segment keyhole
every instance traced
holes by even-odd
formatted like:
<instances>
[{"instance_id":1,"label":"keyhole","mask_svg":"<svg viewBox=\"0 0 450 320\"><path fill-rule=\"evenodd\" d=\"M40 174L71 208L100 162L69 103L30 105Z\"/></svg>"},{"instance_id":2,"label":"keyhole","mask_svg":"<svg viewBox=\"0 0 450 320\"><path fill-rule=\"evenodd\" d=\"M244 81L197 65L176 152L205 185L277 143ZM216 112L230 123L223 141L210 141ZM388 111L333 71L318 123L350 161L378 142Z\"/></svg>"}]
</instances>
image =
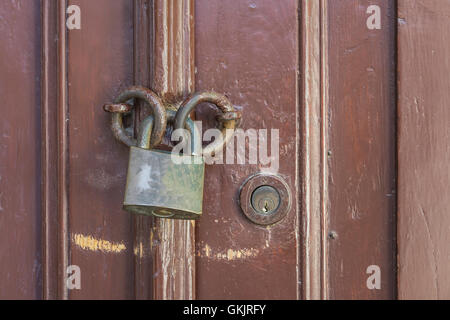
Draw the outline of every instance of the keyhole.
<instances>
[{"instance_id":1,"label":"keyhole","mask_svg":"<svg viewBox=\"0 0 450 320\"><path fill-rule=\"evenodd\" d=\"M277 210L279 206L280 202L280 197L278 191L274 188L270 186L261 186L254 191L251 198L251 204L255 211L261 214L267 215L271 214Z\"/></svg>"}]
</instances>

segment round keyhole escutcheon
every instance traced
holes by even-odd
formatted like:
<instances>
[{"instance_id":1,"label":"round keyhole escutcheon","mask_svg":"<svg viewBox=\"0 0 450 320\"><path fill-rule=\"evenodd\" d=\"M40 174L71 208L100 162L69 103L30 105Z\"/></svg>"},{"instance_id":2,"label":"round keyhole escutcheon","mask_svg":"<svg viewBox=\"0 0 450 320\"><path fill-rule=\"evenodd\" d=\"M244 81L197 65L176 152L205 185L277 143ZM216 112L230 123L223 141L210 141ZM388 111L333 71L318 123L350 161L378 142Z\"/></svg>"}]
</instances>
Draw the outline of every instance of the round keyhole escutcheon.
<instances>
[{"instance_id":1,"label":"round keyhole escutcheon","mask_svg":"<svg viewBox=\"0 0 450 320\"><path fill-rule=\"evenodd\" d=\"M256 224L265 226L274 224L282 220L287 214L291 207L291 196L289 187L285 181L280 177L275 175L262 174L258 174L247 179L241 188L240 197L240 206L245 216L250 220Z\"/></svg>"}]
</instances>

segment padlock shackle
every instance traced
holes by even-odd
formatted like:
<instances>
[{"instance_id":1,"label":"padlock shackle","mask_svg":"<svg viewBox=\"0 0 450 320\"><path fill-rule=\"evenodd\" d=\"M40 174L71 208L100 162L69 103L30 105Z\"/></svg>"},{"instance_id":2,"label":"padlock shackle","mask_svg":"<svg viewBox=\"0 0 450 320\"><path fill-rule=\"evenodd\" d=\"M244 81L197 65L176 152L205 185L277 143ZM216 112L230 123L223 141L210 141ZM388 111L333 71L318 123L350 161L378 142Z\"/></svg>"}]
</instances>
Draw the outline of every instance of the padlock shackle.
<instances>
[{"instance_id":1,"label":"padlock shackle","mask_svg":"<svg viewBox=\"0 0 450 320\"><path fill-rule=\"evenodd\" d=\"M152 135L151 141L149 141L151 148L161 143L163 137L166 129L167 121L165 108L161 100L156 93L149 89L138 86L128 88L128 89L121 93L115 101L115 104L123 104L132 99L139 99L145 101L150 107L153 117L152 127L150 131ZM136 146L139 142L126 132L123 123L124 112L112 112L112 119L111 128L116 138L123 143L129 146Z\"/></svg>"},{"instance_id":2,"label":"padlock shackle","mask_svg":"<svg viewBox=\"0 0 450 320\"><path fill-rule=\"evenodd\" d=\"M225 96L214 92L204 92L200 93L196 93L192 95L187 99L185 101L178 110L175 119L174 130L184 128L192 111L199 105L206 102L213 104L221 111L223 115L235 112L234 106L231 103ZM209 156L221 151L223 148L231 139L237 126L237 121L234 119L224 119L222 129L221 127L222 139L217 139L202 149L202 155Z\"/></svg>"},{"instance_id":3,"label":"padlock shackle","mask_svg":"<svg viewBox=\"0 0 450 320\"><path fill-rule=\"evenodd\" d=\"M151 149L152 143L151 145L152 132L154 123L154 119L152 115L150 115L141 122L141 126L139 132L139 136L137 140L137 147L144 149ZM189 141L191 142L191 154L194 155L198 155L197 151L201 151L201 136L198 129L193 121L189 118L185 123L185 129L189 131L190 133ZM174 123L176 115L176 110L166 109L167 123ZM179 143L184 143L183 141Z\"/></svg>"},{"instance_id":4,"label":"padlock shackle","mask_svg":"<svg viewBox=\"0 0 450 320\"><path fill-rule=\"evenodd\" d=\"M151 143L152 134L154 122L154 120L153 116L148 116L148 117L144 119L141 123L141 127L139 131L139 135L137 140L137 144L136 146L143 149L150 149L152 144Z\"/></svg>"}]
</instances>

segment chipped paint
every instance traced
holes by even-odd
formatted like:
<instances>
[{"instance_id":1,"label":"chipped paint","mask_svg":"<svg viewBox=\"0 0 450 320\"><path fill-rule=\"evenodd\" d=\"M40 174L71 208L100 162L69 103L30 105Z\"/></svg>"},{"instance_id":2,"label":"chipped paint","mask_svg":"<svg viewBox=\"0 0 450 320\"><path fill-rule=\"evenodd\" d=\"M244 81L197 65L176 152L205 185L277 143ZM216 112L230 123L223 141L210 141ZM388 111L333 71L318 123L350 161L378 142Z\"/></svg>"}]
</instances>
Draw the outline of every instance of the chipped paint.
<instances>
[{"instance_id":1,"label":"chipped paint","mask_svg":"<svg viewBox=\"0 0 450 320\"><path fill-rule=\"evenodd\" d=\"M228 249L224 251L221 251L214 253L211 247L207 244L202 248L203 255L199 252L199 256L203 256L209 258L217 260L225 260L229 261L242 260L255 257L261 252L257 249L253 248L235 249Z\"/></svg>"},{"instance_id":2,"label":"chipped paint","mask_svg":"<svg viewBox=\"0 0 450 320\"><path fill-rule=\"evenodd\" d=\"M144 251L142 242L139 243L139 244L135 246L133 251L135 256L139 256L141 259L144 258Z\"/></svg>"},{"instance_id":3,"label":"chipped paint","mask_svg":"<svg viewBox=\"0 0 450 320\"><path fill-rule=\"evenodd\" d=\"M101 239L97 239L91 236L87 236L80 234L74 234L72 237L75 244L81 249L96 252L101 251L99 252L112 253L120 253L126 249L126 245L122 242L116 242L116 243Z\"/></svg>"},{"instance_id":4,"label":"chipped paint","mask_svg":"<svg viewBox=\"0 0 450 320\"><path fill-rule=\"evenodd\" d=\"M206 245L204 249L205 253L206 256L209 257L210 257L211 253L211 247L208 245Z\"/></svg>"},{"instance_id":5,"label":"chipped paint","mask_svg":"<svg viewBox=\"0 0 450 320\"><path fill-rule=\"evenodd\" d=\"M153 246L154 236L154 232L155 228L153 227L150 231L150 250L153 251Z\"/></svg>"}]
</instances>

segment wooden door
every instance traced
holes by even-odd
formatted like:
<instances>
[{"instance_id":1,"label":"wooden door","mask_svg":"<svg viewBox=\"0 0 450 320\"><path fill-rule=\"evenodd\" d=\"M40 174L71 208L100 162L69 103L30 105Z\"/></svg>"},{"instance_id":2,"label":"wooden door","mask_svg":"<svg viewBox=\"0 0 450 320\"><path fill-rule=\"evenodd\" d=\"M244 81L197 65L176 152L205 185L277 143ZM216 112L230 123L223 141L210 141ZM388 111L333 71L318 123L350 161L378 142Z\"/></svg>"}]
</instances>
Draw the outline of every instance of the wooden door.
<instances>
[{"instance_id":1,"label":"wooden door","mask_svg":"<svg viewBox=\"0 0 450 320\"><path fill-rule=\"evenodd\" d=\"M398 62L398 114L399 118L398 127L398 184L398 293L400 299L450 299L450 283L447 278L449 262L448 250L449 222L448 209L449 205L450 175L449 165L450 159L449 140L450 136L449 87L450 47L448 41L450 3L446 1L422 1L412 2L399 0L398 15Z\"/></svg>"},{"instance_id":2,"label":"wooden door","mask_svg":"<svg viewBox=\"0 0 450 320\"><path fill-rule=\"evenodd\" d=\"M449 50L445 37L448 28L447 1L430 2L417 0L280 0L40 0L4 0L0 5L0 96L3 104L0 128L0 299L354 299L447 298L446 257L448 166L448 83L447 76ZM256 225L243 214L239 201L241 186L265 166L258 162L207 165L202 218L197 221L178 221L132 215L122 209L129 149L114 138L110 128L110 116L101 109L132 84L151 88L168 104L178 103L194 92L211 90L226 95L243 116L240 127L244 130L269 130L269 141L274 128L280 137L276 174L285 181L291 197L291 206L284 220L269 226ZM195 116L207 128L215 125L216 110L205 104L197 109ZM149 112L140 104L131 124L138 124ZM424 275L421 281L414 281L416 274Z\"/></svg>"}]
</instances>

